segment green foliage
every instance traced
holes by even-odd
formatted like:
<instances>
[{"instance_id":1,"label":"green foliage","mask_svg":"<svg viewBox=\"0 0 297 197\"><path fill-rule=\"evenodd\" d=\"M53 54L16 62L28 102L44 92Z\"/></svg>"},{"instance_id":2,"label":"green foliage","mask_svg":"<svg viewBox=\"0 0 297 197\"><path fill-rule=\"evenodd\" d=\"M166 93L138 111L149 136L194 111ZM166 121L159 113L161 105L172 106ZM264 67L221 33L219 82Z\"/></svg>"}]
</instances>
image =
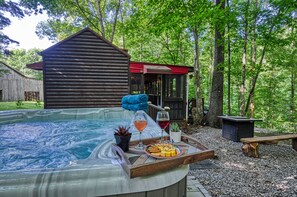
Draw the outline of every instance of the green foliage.
<instances>
[{"instance_id":1,"label":"green foliage","mask_svg":"<svg viewBox=\"0 0 297 197\"><path fill-rule=\"evenodd\" d=\"M176 122L172 122L170 125L170 131L173 132L180 132L180 128L178 124Z\"/></svg>"},{"instance_id":2,"label":"green foliage","mask_svg":"<svg viewBox=\"0 0 297 197\"><path fill-rule=\"evenodd\" d=\"M4 69L0 69L0 77L2 77L4 75L9 73L9 70Z\"/></svg>"},{"instance_id":3,"label":"green foliage","mask_svg":"<svg viewBox=\"0 0 297 197\"><path fill-rule=\"evenodd\" d=\"M16 102L0 102L0 111L8 110L12 110L29 109L43 109L43 102L40 103L40 106L36 106L36 102L28 101L22 101L23 105L22 106L18 106L17 107Z\"/></svg>"},{"instance_id":4,"label":"green foliage","mask_svg":"<svg viewBox=\"0 0 297 197\"><path fill-rule=\"evenodd\" d=\"M42 51L39 49L33 48L35 49L24 50L26 49L15 49L11 51L11 55L5 58L5 60L6 64L10 66L19 71L26 76L41 80L42 80L42 71L37 71L27 68L26 65L27 64L38 62L42 60L42 58L38 53Z\"/></svg>"},{"instance_id":5,"label":"green foliage","mask_svg":"<svg viewBox=\"0 0 297 197\"><path fill-rule=\"evenodd\" d=\"M42 106L42 102L39 100L37 100L35 104L36 107L40 108Z\"/></svg>"},{"instance_id":6,"label":"green foliage","mask_svg":"<svg viewBox=\"0 0 297 197\"><path fill-rule=\"evenodd\" d=\"M129 136L130 135L131 137L131 133L129 131L130 127L124 126L118 126L117 130L116 128L114 134L114 135L121 136Z\"/></svg>"},{"instance_id":7,"label":"green foliage","mask_svg":"<svg viewBox=\"0 0 297 197\"><path fill-rule=\"evenodd\" d=\"M24 104L22 100L17 100L16 103L17 108L21 108Z\"/></svg>"}]
</instances>

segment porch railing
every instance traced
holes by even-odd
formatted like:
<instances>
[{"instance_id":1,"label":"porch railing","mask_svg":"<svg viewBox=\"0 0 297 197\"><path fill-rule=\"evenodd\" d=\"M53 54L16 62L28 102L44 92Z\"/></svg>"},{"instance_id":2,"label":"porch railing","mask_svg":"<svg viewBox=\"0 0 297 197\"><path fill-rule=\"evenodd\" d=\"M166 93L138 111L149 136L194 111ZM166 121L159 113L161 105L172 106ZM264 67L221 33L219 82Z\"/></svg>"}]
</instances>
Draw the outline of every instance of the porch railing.
<instances>
[{"instance_id":1,"label":"porch railing","mask_svg":"<svg viewBox=\"0 0 297 197\"><path fill-rule=\"evenodd\" d=\"M148 104L149 105L148 110L148 115L154 120L156 120L157 115L158 111L169 111L170 109L169 107L165 107L163 108L159 106L157 106L153 104L149 101Z\"/></svg>"}]
</instances>

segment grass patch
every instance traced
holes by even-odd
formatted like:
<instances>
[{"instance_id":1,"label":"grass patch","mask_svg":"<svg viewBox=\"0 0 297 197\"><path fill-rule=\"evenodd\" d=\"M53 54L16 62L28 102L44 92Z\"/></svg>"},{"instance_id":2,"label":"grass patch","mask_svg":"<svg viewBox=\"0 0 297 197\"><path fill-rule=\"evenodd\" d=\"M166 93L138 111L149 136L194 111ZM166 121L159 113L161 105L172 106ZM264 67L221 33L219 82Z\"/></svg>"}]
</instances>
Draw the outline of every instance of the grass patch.
<instances>
[{"instance_id":1,"label":"grass patch","mask_svg":"<svg viewBox=\"0 0 297 197\"><path fill-rule=\"evenodd\" d=\"M13 110L30 109L42 109L44 108L44 104L43 102L35 101L16 101L14 102L0 102L0 111L9 110Z\"/></svg>"}]
</instances>

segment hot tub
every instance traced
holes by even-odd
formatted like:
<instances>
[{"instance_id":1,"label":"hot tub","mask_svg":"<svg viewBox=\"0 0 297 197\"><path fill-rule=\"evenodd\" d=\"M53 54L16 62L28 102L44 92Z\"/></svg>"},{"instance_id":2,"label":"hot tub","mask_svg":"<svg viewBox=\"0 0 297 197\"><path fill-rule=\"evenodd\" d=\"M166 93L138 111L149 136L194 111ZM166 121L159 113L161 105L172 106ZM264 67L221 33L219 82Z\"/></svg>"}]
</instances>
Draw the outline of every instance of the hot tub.
<instances>
[{"instance_id":1,"label":"hot tub","mask_svg":"<svg viewBox=\"0 0 297 197\"><path fill-rule=\"evenodd\" d=\"M184 166L168 171L150 176L129 179L116 159L116 157L111 151L111 145L114 141L113 136L114 129L119 125L125 124L131 127L131 119L134 113L118 108L105 108L93 109L69 109L47 110L9 111L0 112L0 140L1 144L0 149L0 196L97 196L123 196L129 194L144 196L183 196L186 192L186 176L188 172L188 165ZM156 137L160 136L160 129L153 120L149 119L148 127L143 134L143 138ZM132 139L137 139L138 135L137 131L133 130ZM51 128L44 132L47 126Z\"/></svg>"}]
</instances>

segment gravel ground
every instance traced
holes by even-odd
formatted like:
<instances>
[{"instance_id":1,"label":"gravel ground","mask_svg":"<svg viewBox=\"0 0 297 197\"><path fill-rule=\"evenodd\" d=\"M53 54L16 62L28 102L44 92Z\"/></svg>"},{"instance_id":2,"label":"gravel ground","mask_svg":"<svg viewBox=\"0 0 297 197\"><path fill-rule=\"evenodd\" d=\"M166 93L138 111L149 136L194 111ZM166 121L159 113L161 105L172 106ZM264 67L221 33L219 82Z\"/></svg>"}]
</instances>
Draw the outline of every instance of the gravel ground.
<instances>
[{"instance_id":1,"label":"gravel ground","mask_svg":"<svg viewBox=\"0 0 297 197\"><path fill-rule=\"evenodd\" d=\"M287 143L280 143L277 145L259 145L260 158L253 158L244 156L241 150L242 143L230 141L222 137L222 133L221 129L216 129L208 127L196 128L198 127L190 127L186 133L199 140L204 145L210 149L214 149L217 157L211 161L219 168L211 168L191 170L189 174L195 176L199 181L209 192L213 196L227 197L231 196L238 197L256 197L260 196L271 197L297 197L297 152Z\"/></svg>"}]
</instances>

